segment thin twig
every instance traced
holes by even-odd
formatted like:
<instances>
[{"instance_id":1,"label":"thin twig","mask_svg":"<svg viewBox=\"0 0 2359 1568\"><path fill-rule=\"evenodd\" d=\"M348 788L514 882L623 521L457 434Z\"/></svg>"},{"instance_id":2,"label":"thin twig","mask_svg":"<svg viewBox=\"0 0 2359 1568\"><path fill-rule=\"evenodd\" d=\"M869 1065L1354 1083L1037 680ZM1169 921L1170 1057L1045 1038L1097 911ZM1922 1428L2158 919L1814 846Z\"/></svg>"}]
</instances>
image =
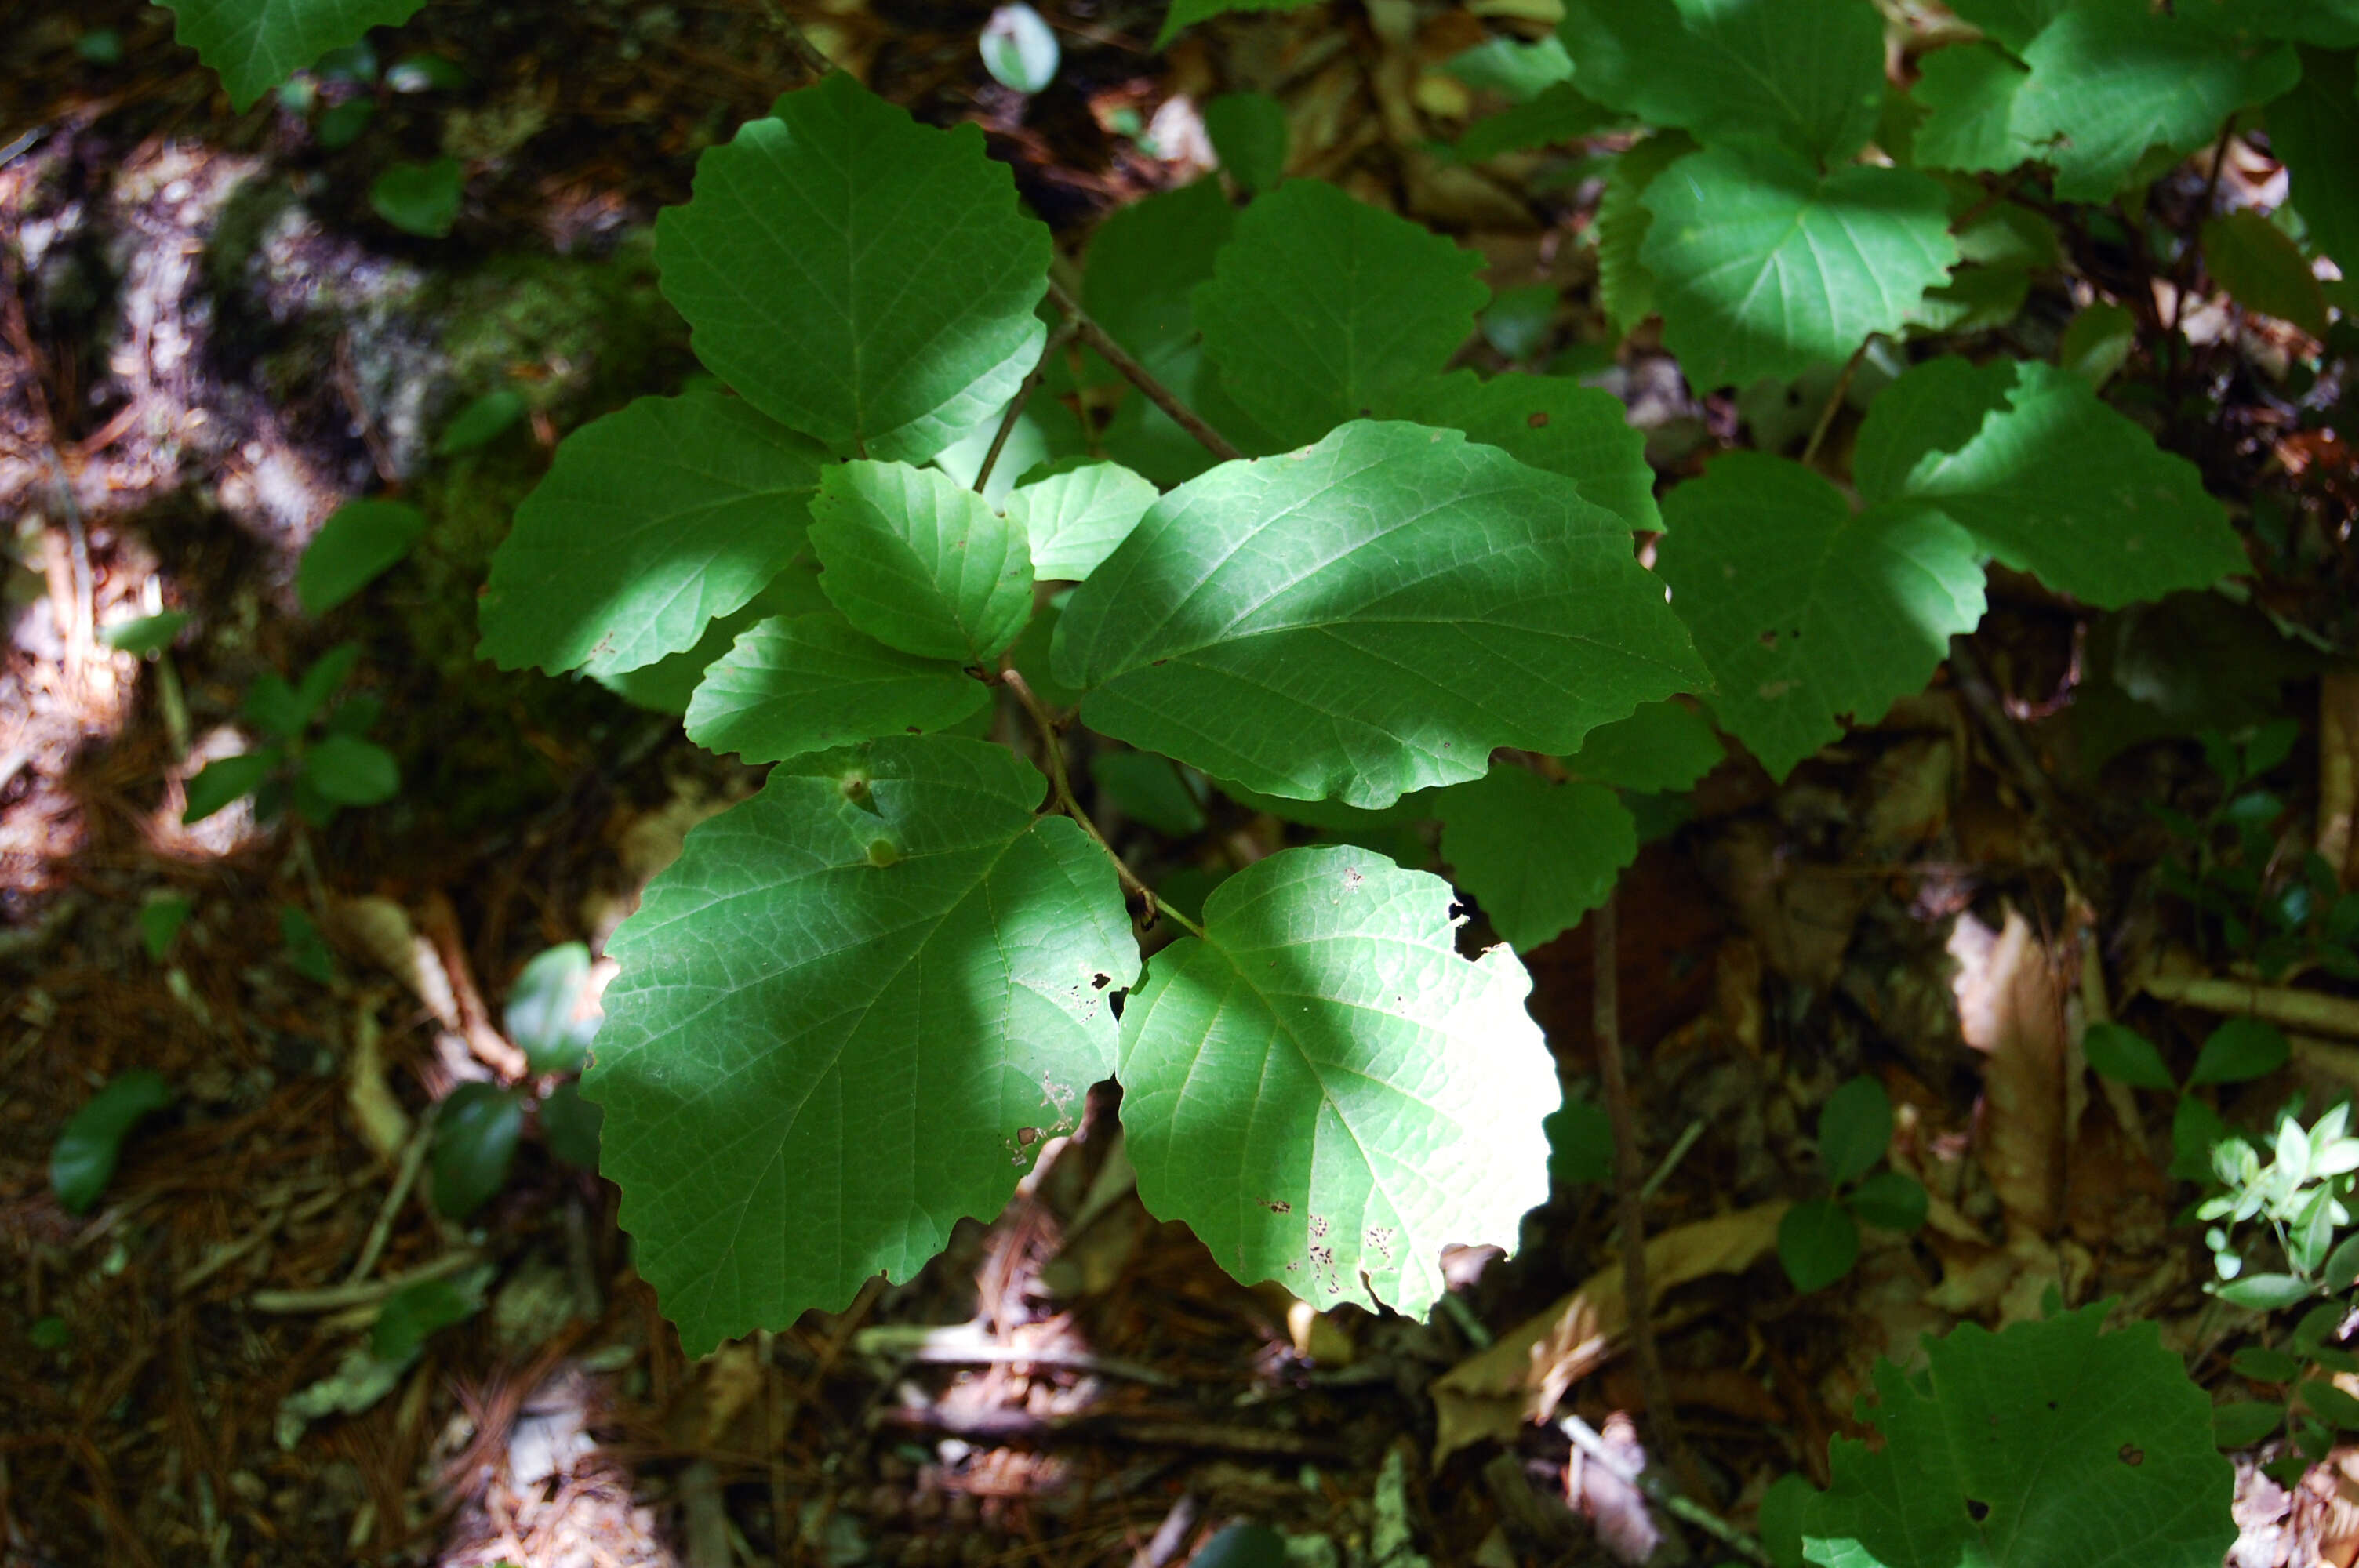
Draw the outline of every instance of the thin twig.
<instances>
[{"instance_id":1,"label":"thin twig","mask_svg":"<svg viewBox=\"0 0 2359 1568\"><path fill-rule=\"evenodd\" d=\"M1568 1414L1559 1421L1560 1427L1587 1458L1678 1518L1706 1531L1734 1552L1765 1568L1774 1568L1774 1560L1760 1542L1678 1492L1652 1470L1633 1471L1588 1423L1576 1414Z\"/></svg>"},{"instance_id":2,"label":"thin twig","mask_svg":"<svg viewBox=\"0 0 2359 1568\"><path fill-rule=\"evenodd\" d=\"M1689 1490L1705 1497L1697 1465L1680 1433L1653 1330L1651 1292L1647 1280L1642 1193L1646 1178L1636 1136L1635 1114L1622 1056L1618 1018L1618 924L1615 898L1611 892L1591 916L1594 944L1593 966L1593 1024L1603 1098L1614 1134L1615 1182L1625 1312L1656 1445L1669 1459Z\"/></svg>"},{"instance_id":3,"label":"thin twig","mask_svg":"<svg viewBox=\"0 0 2359 1568\"><path fill-rule=\"evenodd\" d=\"M1082 809L1071 785L1056 720L1013 666L1002 670L999 679L1016 697L1039 731L1056 801L1112 861L1123 888L1142 900L1148 925L1164 914L1183 928L1200 938L1204 935L1200 925L1158 902L1152 890L1138 878L1104 838L1087 812Z\"/></svg>"},{"instance_id":4,"label":"thin twig","mask_svg":"<svg viewBox=\"0 0 2359 1568\"><path fill-rule=\"evenodd\" d=\"M1006 410L972 486L974 493L983 494L1004 449L1031 396L1040 384L1054 356L1077 334L1072 323L1069 321L1049 335L1040 358L1018 388Z\"/></svg>"},{"instance_id":5,"label":"thin twig","mask_svg":"<svg viewBox=\"0 0 2359 1568\"><path fill-rule=\"evenodd\" d=\"M1064 315L1079 337L1207 450L1223 460L1238 460L1245 455L1212 427L1134 359L1105 330L1087 315L1070 291L1053 276L1049 281L1049 300Z\"/></svg>"},{"instance_id":6,"label":"thin twig","mask_svg":"<svg viewBox=\"0 0 2359 1568\"><path fill-rule=\"evenodd\" d=\"M1872 341L1872 337L1863 340L1844 364L1815 423L1799 460L1803 466L1810 467L1830 430L1835 416L1846 396L1856 372Z\"/></svg>"},{"instance_id":7,"label":"thin twig","mask_svg":"<svg viewBox=\"0 0 2359 1568\"><path fill-rule=\"evenodd\" d=\"M1992 748L2032 806L2034 816L2044 820L2064 852L2068 871L2078 881L2085 898L2097 896L2107 885L2103 861L2077 833L2050 779L2029 747L1995 684L1964 634L1951 637L1948 665L1954 686Z\"/></svg>"},{"instance_id":8,"label":"thin twig","mask_svg":"<svg viewBox=\"0 0 2359 1568\"><path fill-rule=\"evenodd\" d=\"M334 1311L381 1302L410 1285L459 1273L483 1260L482 1253L463 1248L398 1275L310 1290L253 1292L246 1302L255 1311L281 1314Z\"/></svg>"},{"instance_id":9,"label":"thin twig","mask_svg":"<svg viewBox=\"0 0 2359 1568\"><path fill-rule=\"evenodd\" d=\"M382 1256L396 1217L417 1181L431 1141L440 1109L444 1102L438 1100L419 1123L404 1151L395 1181L384 1199L354 1265L345 1278L348 1285L366 1279Z\"/></svg>"}]
</instances>

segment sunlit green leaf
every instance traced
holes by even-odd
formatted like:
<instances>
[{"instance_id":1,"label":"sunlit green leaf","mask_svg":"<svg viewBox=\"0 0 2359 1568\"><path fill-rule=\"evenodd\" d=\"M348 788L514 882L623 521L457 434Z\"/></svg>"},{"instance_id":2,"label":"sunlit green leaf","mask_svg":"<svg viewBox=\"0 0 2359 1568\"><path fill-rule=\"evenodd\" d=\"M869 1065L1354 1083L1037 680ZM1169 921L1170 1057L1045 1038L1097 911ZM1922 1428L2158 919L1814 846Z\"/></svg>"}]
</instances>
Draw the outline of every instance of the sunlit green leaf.
<instances>
[{"instance_id":1,"label":"sunlit green leaf","mask_svg":"<svg viewBox=\"0 0 2359 1568\"><path fill-rule=\"evenodd\" d=\"M840 613L830 612L766 619L740 635L732 650L709 669L686 709L689 738L715 752L734 753L749 762L764 762L884 736L941 731L979 711L990 701L990 688L952 663L902 653L853 628Z\"/></svg>"},{"instance_id":2,"label":"sunlit green leaf","mask_svg":"<svg viewBox=\"0 0 2359 1568\"><path fill-rule=\"evenodd\" d=\"M361 499L344 503L321 527L305 548L298 566L295 589L305 613L317 616L344 602L376 578L404 558L426 530L426 517L413 506L384 499Z\"/></svg>"},{"instance_id":3,"label":"sunlit green leaf","mask_svg":"<svg viewBox=\"0 0 2359 1568\"><path fill-rule=\"evenodd\" d=\"M822 564L821 588L852 624L889 647L916 655L986 667L1018 636L1030 614L1033 572L1023 526L945 474L904 464L860 461L827 469L810 507L810 539Z\"/></svg>"},{"instance_id":4,"label":"sunlit green leaf","mask_svg":"<svg viewBox=\"0 0 2359 1568\"><path fill-rule=\"evenodd\" d=\"M1440 1250L1447 1242L1513 1244L1523 1212L1546 1199L1549 1150L1540 1122L1560 1100L1554 1066L1524 1003L1530 979L1505 947L1471 961L1457 954L1449 884L1354 847L1286 849L1239 871L1206 900L1203 939L1184 938L1159 951L1123 1013L1120 1069L1125 1141L1144 1203L1158 1217L1182 1219L1239 1281L1274 1280L1315 1306L1348 1300L1422 1316L1442 1292Z\"/></svg>"}]
</instances>

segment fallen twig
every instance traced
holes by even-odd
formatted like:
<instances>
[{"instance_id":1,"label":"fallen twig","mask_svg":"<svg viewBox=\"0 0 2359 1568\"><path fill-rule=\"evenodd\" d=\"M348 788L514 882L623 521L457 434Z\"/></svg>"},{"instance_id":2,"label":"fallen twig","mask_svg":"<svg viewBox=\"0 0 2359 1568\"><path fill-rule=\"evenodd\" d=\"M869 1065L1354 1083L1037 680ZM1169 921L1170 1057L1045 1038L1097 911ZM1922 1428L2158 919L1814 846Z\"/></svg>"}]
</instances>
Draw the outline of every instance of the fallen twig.
<instances>
[{"instance_id":1,"label":"fallen twig","mask_svg":"<svg viewBox=\"0 0 2359 1568\"><path fill-rule=\"evenodd\" d=\"M1560 1418L1559 1426L1588 1459L1679 1519L1706 1531L1734 1552L1764 1568L1774 1568L1774 1561L1760 1542L1682 1495L1651 1470L1632 1471L1591 1426L1575 1413Z\"/></svg>"},{"instance_id":2,"label":"fallen twig","mask_svg":"<svg viewBox=\"0 0 2359 1568\"><path fill-rule=\"evenodd\" d=\"M410 1285L455 1274L484 1261L481 1252L470 1249L454 1251L399 1275L371 1281L360 1281L309 1290L257 1291L245 1299L255 1311L280 1314L330 1312L381 1302Z\"/></svg>"}]
</instances>

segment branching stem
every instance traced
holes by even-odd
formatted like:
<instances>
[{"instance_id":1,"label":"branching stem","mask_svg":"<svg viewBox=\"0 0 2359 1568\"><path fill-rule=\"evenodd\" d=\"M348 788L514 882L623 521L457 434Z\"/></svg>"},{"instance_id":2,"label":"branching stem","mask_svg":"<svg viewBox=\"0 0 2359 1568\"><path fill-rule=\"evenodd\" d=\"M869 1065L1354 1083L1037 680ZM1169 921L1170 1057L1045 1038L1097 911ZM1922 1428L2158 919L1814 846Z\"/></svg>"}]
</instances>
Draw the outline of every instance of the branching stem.
<instances>
[{"instance_id":1,"label":"branching stem","mask_svg":"<svg viewBox=\"0 0 2359 1568\"><path fill-rule=\"evenodd\" d=\"M1634 1470L1577 1414L1564 1416L1558 1424L1587 1458L1677 1517L1702 1530L1751 1563L1773 1568L1774 1561L1761 1542L1727 1523L1675 1489L1651 1470Z\"/></svg>"},{"instance_id":2,"label":"branching stem","mask_svg":"<svg viewBox=\"0 0 2359 1568\"><path fill-rule=\"evenodd\" d=\"M1152 890L1136 875L1103 836L1089 815L1082 807L1071 785L1057 720L1016 670L1010 666L1000 671L999 680L1016 698L1039 731L1056 801L1109 859L1124 889L1142 900L1147 922L1151 925L1161 914L1201 939L1204 934L1198 925L1159 903Z\"/></svg>"},{"instance_id":3,"label":"branching stem","mask_svg":"<svg viewBox=\"0 0 2359 1568\"><path fill-rule=\"evenodd\" d=\"M1211 453L1223 460L1236 460L1245 456L1180 400L1083 311L1071 292L1052 276L1049 281L1049 298L1087 346L1098 352L1107 362Z\"/></svg>"},{"instance_id":4,"label":"branching stem","mask_svg":"<svg viewBox=\"0 0 2359 1568\"><path fill-rule=\"evenodd\" d=\"M1070 320L1049 335L1039 360L1019 386L1006 408L972 486L975 494L983 494L1006 446L1028 401L1038 387L1055 356L1077 333Z\"/></svg>"}]
</instances>

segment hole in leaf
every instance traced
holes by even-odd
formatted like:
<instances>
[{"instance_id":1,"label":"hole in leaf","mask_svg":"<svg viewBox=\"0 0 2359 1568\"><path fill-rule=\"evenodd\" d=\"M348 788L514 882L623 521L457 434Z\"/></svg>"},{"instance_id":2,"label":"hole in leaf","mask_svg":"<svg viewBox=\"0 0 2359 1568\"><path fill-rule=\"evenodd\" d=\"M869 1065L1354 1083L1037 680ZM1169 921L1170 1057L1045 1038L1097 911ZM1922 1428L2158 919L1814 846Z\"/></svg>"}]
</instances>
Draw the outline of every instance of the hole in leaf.
<instances>
[{"instance_id":1,"label":"hole in leaf","mask_svg":"<svg viewBox=\"0 0 2359 1568\"><path fill-rule=\"evenodd\" d=\"M1977 1523L1986 1520L1991 1511L1990 1504L1977 1499L1967 1498L1965 1502L1966 1510L1970 1518Z\"/></svg>"}]
</instances>

